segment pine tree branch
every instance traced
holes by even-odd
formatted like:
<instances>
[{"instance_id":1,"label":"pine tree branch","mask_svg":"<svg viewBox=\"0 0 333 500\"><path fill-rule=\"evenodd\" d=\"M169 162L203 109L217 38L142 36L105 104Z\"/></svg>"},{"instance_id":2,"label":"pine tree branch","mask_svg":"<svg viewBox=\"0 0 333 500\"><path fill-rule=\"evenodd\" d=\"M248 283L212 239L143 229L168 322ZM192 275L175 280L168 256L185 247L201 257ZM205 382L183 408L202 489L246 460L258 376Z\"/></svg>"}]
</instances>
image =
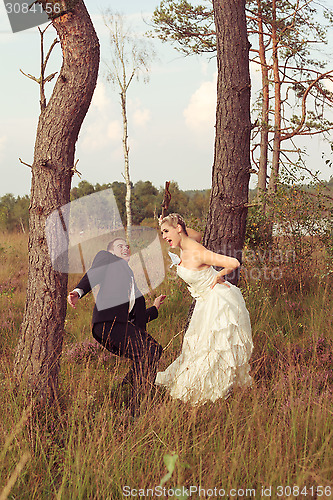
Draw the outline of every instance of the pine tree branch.
<instances>
[{"instance_id":1,"label":"pine tree branch","mask_svg":"<svg viewBox=\"0 0 333 500\"><path fill-rule=\"evenodd\" d=\"M44 78L44 83L49 82L55 77L55 74L56 76L58 72L55 72Z\"/></svg>"},{"instance_id":2,"label":"pine tree branch","mask_svg":"<svg viewBox=\"0 0 333 500\"><path fill-rule=\"evenodd\" d=\"M31 167L33 166L21 160L21 158L19 158L19 161L23 164L29 167L29 168L33 168Z\"/></svg>"},{"instance_id":3,"label":"pine tree branch","mask_svg":"<svg viewBox=\"0 0 333 500\"><path fill-rule=\"evenodd\" d=\"M306 104L307 98L311 90L320 80L325 78L329 75L332 75L332 70L320 75L313 81L311 83L305 91L303 95L302 102L302 116L299 125L291 132L281 137L281 141L289 139L299 134L305 122L307 110L306 109Z\"/></svg>"},{"instance_id":4,"label":"pine tree branch","mask_svg":"<svg viewBox=\"0 0 333 500\"><path fill-rule=\"evenodd\" d=\"M45 59L43 67L43 68L45 72L46 66L47 64L52 51L56 44L60 43L61 42L57 39L55 39L50 47Z\"/></svg>"},{"instance_id":5,"label":"pine tree branch","mask_svg":"<svg viewBox=\"0 0 333 500\"><path fill-rule=\"evenodd\" d=\"M20 69L20 72L25 76L31 79L39 84L40 82L40 78L37 78L29 74L26 74L25 71L24 73L22 69Z\"/></svg>"}]
</instances>

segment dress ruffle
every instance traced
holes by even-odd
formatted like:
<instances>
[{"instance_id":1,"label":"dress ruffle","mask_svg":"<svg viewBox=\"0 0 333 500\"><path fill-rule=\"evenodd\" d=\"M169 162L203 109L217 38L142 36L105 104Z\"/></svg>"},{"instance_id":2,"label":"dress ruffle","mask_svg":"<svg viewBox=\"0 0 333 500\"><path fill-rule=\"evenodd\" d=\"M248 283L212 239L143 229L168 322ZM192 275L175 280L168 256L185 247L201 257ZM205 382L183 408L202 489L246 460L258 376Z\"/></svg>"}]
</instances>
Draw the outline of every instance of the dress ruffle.
<instances>
[{"instance_id":1,"label":"dress ruffle","mask_svg":"<svg viewBox=\"0 0 333 500\"><path fill-rule=\"evenodd\" d=\"M239 289L230 283L216 285L213 289L209 288L217 272L212 268L207 268L203 270L191 270L178 266L177 271L180 277L187 282L192 296L196 298L196 303L188 329L184 337L181 354L165 371L157 373L156 384L166 387L172 397L195 404L199 404L227 397L234 386L248 386L252 384L252 379L249 374L250 368L248 363L253 349L250 320L244 300Z\"/></svg>"}]
</instances>

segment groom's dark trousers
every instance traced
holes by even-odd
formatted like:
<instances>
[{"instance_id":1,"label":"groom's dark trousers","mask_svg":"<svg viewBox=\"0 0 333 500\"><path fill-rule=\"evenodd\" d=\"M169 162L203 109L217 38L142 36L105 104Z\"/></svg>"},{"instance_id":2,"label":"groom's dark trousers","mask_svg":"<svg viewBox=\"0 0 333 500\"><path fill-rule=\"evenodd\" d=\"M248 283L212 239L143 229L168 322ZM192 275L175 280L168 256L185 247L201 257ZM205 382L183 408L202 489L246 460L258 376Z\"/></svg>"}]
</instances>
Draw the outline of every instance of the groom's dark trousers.
<instances>
[{"instance_id":1,"label":"groom's dark trousers","mask_svg":"<svg viewBox=\"0 0 333 500\"><path fill-rule=\"evenodd\" d=\"M158 361L162 353L162 348L154 338L146 332L146 323L158 317L158 312L156 306L146 309L145 300L135 284L133 273L126 261L107 251L100 251L96 256L89 271L85 274L76 287L82 290L83 294L81 298L97 285L100 286L93 312L92 325L92 332L95 339L111 352L117 355L127 357L133 361L132 368L126 378L131 381L132 389L132 395L130 405L132 410L138 405L143 395L149 393L153 386L156 375Z\"/></svg>"}]
</instances>

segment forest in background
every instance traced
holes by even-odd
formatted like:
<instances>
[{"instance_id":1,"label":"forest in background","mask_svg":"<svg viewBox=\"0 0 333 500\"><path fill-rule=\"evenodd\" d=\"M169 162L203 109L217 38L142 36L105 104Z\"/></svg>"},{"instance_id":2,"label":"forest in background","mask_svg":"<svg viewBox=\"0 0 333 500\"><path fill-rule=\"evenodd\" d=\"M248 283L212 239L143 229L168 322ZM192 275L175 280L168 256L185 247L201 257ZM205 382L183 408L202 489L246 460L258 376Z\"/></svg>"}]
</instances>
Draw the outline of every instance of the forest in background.
<instances>
[{"instance_id":1,"label":"forest in background","mask_svg":"<svg viewBox=\"0 0 333 500\"><path fill-rule=\"evenodd\" d=\"M154 215L154 210L159 216L164 193L164 186L157 188L149 181L140 180L132 185L132 193L131 200L133 220L133 225L150 224ZM206 219L209 207L210 189L196 190L181 190L176 181L171 181L169 190L172 196L168 212L178 212L188 219L199 219L202 225ZM0 197L0 231L19 232L28 232L29 222L29 209L30 199L29 195L15 197L11 192ZM112 188L123 224L126 223L125 205L126 183L117 181L101 184L97 183L94 185L83 179L77 186L71 189L71 201L78 199L96 192ZM318 191L318 187L325 188L326 194L333 196L333 177L328 181L321 181L320 185L302 185L298 187L305 193ZM257 190L255 189L249 192L250 201L254 200Z\"/></svg>"},{"instance_id":2,"label":"forest in background","mask_svg":"<svg viewBox=\"0 0 333 500\"><path fill-rule=\"evenodd\" d=\"M154 217L154 210L159 215L161 211L161 205L164 194L164 187L157 188L149 181L143 181L141 180L132 185L131 201L133 224L138 226L146 220ZM209 203L210 189L202 190L181 190L176 182L171 182L170 185L171 200L169 208L169 212L178 212L187 217L191 216L205 221L208 211ZM0 230L25 232L28 231L29 211L30 199L28 195L15 197L13 194L6 194L0 198ZM126 182L115 182L103 184L98 183L94 185L85 180L81 180L77 187L71 188L71 201L75 200L87 195L111 188L115 197L122 221L125 225L126 222L125 206Z\"/></svg>"}]
</instances>

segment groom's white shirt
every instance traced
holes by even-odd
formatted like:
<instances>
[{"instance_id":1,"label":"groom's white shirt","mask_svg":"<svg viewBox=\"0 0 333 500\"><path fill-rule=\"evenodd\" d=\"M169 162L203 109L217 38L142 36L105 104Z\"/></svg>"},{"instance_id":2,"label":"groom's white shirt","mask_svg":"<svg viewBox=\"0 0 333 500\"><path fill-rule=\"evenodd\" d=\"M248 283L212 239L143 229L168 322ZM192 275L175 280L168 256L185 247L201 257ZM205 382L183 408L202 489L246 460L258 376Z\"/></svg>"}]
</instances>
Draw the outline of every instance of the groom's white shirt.
<instances>
[{"instance_id":1,"label":"groom's white shirt","mask_svg":"<svg viewBox=\"0 0 333 500\"><path fill-rule=\"evenodd\" d=\"M135 292L134 279L132 276L131 291L129 301L129 312L131 312L134 306L135 302ZM76 288L72 291L75 292L75 290L78 294L80 299L83 296L84 292L83 290L79 288Z\"/></svg>"}]
</instances>

